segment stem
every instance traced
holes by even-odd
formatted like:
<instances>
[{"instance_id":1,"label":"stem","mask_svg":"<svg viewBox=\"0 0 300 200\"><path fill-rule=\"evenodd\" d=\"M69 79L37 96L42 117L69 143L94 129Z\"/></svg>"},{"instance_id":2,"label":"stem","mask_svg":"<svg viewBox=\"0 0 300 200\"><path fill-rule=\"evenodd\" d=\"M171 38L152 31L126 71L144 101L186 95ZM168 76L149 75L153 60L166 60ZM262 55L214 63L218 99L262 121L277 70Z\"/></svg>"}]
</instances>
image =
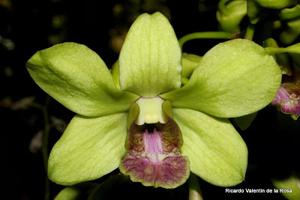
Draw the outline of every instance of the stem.
<instances>
[{"instance_id":1,"label":"stem","mask_svg":"<svg viewBox=\"0 0 300 200\"><path fill-rule=\"evenodd\" d=\"M253 40L254 34L254 30L255 32L254 27L253 25L249 25L247 28L245 36L245 39L252 40Z\"/></svg>"},{"instance_id":2,"label":"stem","mask_svg":"<svg viewBox=\"0 0 300 200\"><path fill-rule=\"evenodd\" d=\"M184 44L188 41L196 39L230 39L232 38L232 34L227 32L196 32L194 33L188 34L179 39L179 43L181 48L182 48Z\"/></svg>"},{"instance_id":3,"label":"stem","mask_svg":"<svg viewBox=\"0 0 300 200\"><path fill-rule=\"evenodd\" d=\"M278 47L280 48L274 47L266 47L265 50L267 53L272 55L280 53L284 53L289 52L284 48L282 48Z\"/></svg>"},{"instance_id":4,"label":"stem","mask_svg":"<svg viewBox=\"0 0 300 200\"><path fill-rule=\"evenodd\" d=\"M271 54L288 53L300 54L300 43L299 43L286 47L266 47L265 49L267 53Z\"/></svg>"},{"instance_id":5,"label":"stem","mask_svg":"<svg viewBox=\"0 0 300 200\"><path fill-rule=\"evenodd\" d=\"M47 174L48 162L48 140L50 128L49 121L48 113L47 109L49 102L50 98L47 96L45 104L42 109L44 120L44 129L42 141L42 151L44 167ZM46 174L45 181L45 193L44 200L49 200L50 198L50 183L48 178Z\"/></svg>"},{"instance_id":6,"label":"stem","mask_svg":"<svg viewBox=\"0 0 300 200\"><path fill-rule=\"evenodd\" d=\"M189 200L203 200L202 193L200 189L200 185L198 181L196 176L193 174L192 173L189 179Z\"/></svg>"},{"instance_id":7,"label":"stem","mask_svg":"<svg viewBox=\"0 0 300 200\"><path fill-rule=\"evenodd\" d=\"M42 105L37 103L33 103L31 106L42 111L44 122L44 128L42 140L42 152L43 162L44 168L47 175L48 161L48 141L50 128L49 121L48 112L47 110L50 99L50 98L51 97L47 96L45 101L45 105ZM50 183L48 178L46 174L45 178L45 193L44 200L49 200L50 198Z\"/></svg>"},{"instance_id":8,"label":"stem","mask_svg":"<svg viewBox=\"0 0 300 200\"><path fill-rule=\"evenodd\" d=\"M44 130L42 144L43 142L42 151L43 157L43 161L45 169L46 170L47 170L48 160L48 137L50 128L49 123L47 108L46 107L41 111L43 111L44 123Z\"/></svg>"}]
</instances>

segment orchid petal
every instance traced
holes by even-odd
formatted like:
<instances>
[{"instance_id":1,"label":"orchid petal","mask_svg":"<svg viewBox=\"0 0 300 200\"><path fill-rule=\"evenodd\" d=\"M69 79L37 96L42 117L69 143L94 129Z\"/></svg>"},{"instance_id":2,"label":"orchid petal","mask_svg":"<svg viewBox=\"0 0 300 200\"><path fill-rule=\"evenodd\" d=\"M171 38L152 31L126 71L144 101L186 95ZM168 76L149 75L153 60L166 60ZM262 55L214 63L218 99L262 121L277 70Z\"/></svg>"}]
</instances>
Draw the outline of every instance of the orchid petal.
<instances>
[{"instance_id":1,"label":"orchid petal","mask_svg":"<svg viewBox=\"0 0 300 200\"><path fill-rule=\"evenodd\" d=\"M203 57L199 65L195 70L187 84L180 89L161 95L163 98L171 101L173 106L179 108L188 108L204 112L214 116L226 118L243 116L257 111L269 104L275 96L276 92L280 85L281 79L281 72L273 57L267 54L263 48L251 41L243 39L236 39L219 44L206 53Z\"/></svg>"},{"instance_id":2,"label":"orchid petal","mask_svg":"<svg viewBox=\"0 0 300 200\"><path fill-rule=\"evenodd\" d=\"M200 112L188 109L173 109L174 119L176 121L182 132L183 139L182 154L188 156L190 163L190 167L191 171L203 179L212 184L220 186L230 186L238 184L244 180L247 163L247 148L243 140L228 120L215 118Z\"/></svg>"},{"instance_id":3,"label":"orchid petal","mask_svg":"<svg viewBox=\"0 0 300 200\"><path fill-rule=\"evenodd\" d=\"M98 116L120 112L127 110L136 97L132 94L126 93L119 90L115 87L112 77L104 62L102 60L97 54L85 46L83 45L68 42L56 45L47 49L38 52L31 57L27 64L28 70L30 74L37 84L46 92L69 109L76 113L85 116Z\"/></svg>"},{"instance_id":4,"label":"orchid petal","mask_svg":"<svg viewBox=\"0 0 300 200\"><path fill-rule=\"evenodd\" d=\"M127 114L120 113L120 114L109 115L104 117L92 118L86 118L79 116L75 116L70 123L60 139L53 148L50 154L48 166L48 175L50 179L56 183L63 185L71 185L86 181L97 179L104 175L109 173L118 167L122 157L125 153L125 144L127 132Z\"/></svg>"}]
</instances>

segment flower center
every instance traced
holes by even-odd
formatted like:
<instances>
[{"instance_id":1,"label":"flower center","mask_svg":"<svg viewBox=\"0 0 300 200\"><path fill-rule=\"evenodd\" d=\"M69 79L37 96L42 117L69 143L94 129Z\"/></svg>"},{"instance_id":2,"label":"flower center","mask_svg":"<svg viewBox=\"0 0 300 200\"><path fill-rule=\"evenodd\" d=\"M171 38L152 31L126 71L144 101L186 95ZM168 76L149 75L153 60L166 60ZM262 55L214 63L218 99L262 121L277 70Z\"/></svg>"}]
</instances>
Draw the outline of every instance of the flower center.
<instances>
[{"instance_id":1,"label":"flower center","mask_svg":"<svg viewBox=\"0 0 300 200\"><path fill-rule=\"evenodd\" d=\"M139 182L146 186L162 187L167 188L174 188L184 183L189 175L189 166L188 159L180 154L180 150L182 143L182 139L180 130L175 121L169 117L164 119L166 123L145 123L141 125L134 123L131 124L128 133L126 146L127 152L120 165L120 169L122 173L129 175L132 181Z\"/></svg>"}]
</instances>

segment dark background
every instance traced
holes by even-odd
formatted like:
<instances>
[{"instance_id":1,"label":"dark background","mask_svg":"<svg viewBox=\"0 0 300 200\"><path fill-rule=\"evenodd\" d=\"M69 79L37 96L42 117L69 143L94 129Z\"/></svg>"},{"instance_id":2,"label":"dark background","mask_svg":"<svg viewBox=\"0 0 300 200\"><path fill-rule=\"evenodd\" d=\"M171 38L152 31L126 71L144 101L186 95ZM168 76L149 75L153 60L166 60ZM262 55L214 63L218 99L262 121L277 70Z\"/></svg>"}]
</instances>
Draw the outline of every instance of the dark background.
<instances>
[{"instance_id":1,"label":"dark background","mask_svg":"<svg viewBox=\"0 0 300 200\"><path fill-rule=\"evenodd\" d=\"M218 0L190 0L184 1L158 0L146 1L140 0L120 1L99 1L93 0L79 1L57 0L0 0L0 104L1 164L3 168L2 173L0 199L33 200L44 199L46 174L44 168L41 147L41 137L45 129L45 121L44 114L49 115L48 124L50 128L48 149L50 149L62 133L64 128L73 115L73 114L48 96L33 82L26 70L25 65L26 61L37 51L60 42L71 41L85 44L99 54L109 67L116 61L121 44L128 28L138 14L145 12L161 11L169 18L179 38L188 33L199 31L215 31L219 29L215 16ZM299 143L300 125L299 121L293 121L289 116L278 113L276 109L270 106L258 113L257 117L250 128L246 131L240 131L249 149L249 162L246 179L243 183L232 188L254 188L273 189L271 178L282 178L299 171ZM132 199L188 199L188 191L187 184L174 190L169 190L146 188L137 183L126 182L113 187L112 191L108 191L109 199L115 199L119 196ZM284 199L279 195L255 194L251 195L225 194L224 188L213 186L199 179L204 199ZM211 40L196 40L185 45L185 51L201 55L219 41ZM50 187L51 200L63 188L51 182Z\"/></svg>"}]
</instances>

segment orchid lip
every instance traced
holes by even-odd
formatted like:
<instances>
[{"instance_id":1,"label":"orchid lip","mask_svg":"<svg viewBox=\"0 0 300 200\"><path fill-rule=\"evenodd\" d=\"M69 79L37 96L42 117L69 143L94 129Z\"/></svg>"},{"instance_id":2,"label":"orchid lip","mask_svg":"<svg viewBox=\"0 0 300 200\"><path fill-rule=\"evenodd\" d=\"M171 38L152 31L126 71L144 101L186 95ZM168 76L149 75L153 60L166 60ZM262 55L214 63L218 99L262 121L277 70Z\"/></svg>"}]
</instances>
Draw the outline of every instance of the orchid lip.
<instances>
[{"instance_id":1,"label":"orchid lip","mask_svg":"<svg viewBox=\"0 0 300 200\"><path fill-rule=\"evenodd\" d=\"M120 167L121 172L130 176L131 180L135 182L140 182L146 186L150 186L168 188L174 188L184 183L189 175L189 163L187 158L181 155L180 150L182 143L182 141L178 126L176 124L173 120L169 119L166 124L160 124L162 123L138 125L134 124L130 128L126 146L127 152L122 161Z\"/></svg>"},{"instance_id":2,"label":"orchid lip","mask_svg":"<svg viewBox=\"0 0 300 200\"><path fill-rule=\"evenodd\" d=\"M272 104L277 106L281 111L281 112L298 116L300 115L300 90L296 85L289 83L284 83L279 89L275 98L272 102Z\"/></svg>"}]
</instances>

